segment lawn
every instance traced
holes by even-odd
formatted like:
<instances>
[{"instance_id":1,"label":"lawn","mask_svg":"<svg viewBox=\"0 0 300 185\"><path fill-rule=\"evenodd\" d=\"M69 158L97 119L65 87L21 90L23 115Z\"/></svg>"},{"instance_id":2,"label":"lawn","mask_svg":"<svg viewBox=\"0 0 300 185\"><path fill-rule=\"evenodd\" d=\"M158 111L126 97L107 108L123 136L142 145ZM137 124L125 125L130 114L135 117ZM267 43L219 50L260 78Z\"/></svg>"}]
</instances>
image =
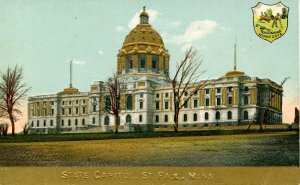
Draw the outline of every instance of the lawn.
<instances>
[{"instance_id":1,"label":"lawn","mask_svg":"<svg viewBox=\"0 0 300 185\"><path fill-rule=\"evenodd\" d=\"M248 125L236 126L222 126L200 127L183 127L179 128L179 132L175 133L172 125L165 128L155 128L155 132L135 133L120 133L116 134L112 133L79 133L57 134L35 134L23 135L21 134L14 137L10 136L0 136L0 143L13 142L39 142L70 141L93 140L121 139L138 138L144 138L167 137L190 136L198 136L221 135L246 134L249 133L260 133L259 125L252 125L250 130L247 130ZM274 132L285 131L289 130L287 125L267 125L267 131L262 132Z\"/></svg>"},{"instance_id":2,"label":"lawn","mask_svg":"<svg viewBox=\"0 0 300 185\"><path fill-rule=\"evenodd\" d=\"M197 135L193 136L169 137L140 138L122 139L98 140L70 141L58 142L54 141L50 142L16 142L0 143L0 166L297 166L299 163L299 156L298 133L295 131L286 131L284 132L250 133L227 135L217 135L213 136ZM164 132L168 134L174 132Z\"/></svg>"}]
</instances>

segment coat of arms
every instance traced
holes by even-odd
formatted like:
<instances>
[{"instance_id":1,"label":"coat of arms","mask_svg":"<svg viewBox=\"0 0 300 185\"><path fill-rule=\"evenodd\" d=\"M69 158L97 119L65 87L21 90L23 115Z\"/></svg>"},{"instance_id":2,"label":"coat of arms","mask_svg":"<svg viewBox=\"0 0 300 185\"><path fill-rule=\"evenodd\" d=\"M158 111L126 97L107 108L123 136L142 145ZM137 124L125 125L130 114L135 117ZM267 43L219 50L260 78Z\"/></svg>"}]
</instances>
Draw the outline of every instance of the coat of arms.
<instances>
[{"instance_id":1,"label":"coat of arms","mask_svg":"<svg viewBox=\"0 0 300 185\"><path fill-rule=\"evenodd\" d=\"M270 42L272 42L277 39L281 37L286 33L288 25L288 14L289 8L281 3L282 2L278 2L277 4L268 5L268 4L259 3L254 7L252 7L253 15L253 24L255 32L259 37Z\"/></svg>"}]
</instances>

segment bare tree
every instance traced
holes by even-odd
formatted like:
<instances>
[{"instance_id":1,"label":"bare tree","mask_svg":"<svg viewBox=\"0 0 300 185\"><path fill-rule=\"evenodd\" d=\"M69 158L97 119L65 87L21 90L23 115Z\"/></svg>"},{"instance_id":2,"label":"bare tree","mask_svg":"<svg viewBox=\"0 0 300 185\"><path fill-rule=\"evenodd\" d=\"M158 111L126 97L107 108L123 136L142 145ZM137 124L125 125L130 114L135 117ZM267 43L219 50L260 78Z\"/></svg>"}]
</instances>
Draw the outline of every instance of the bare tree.
<instances>
[{"instance_id":1,"label":"bare tree","mask_svg":"<svg viewBox=\"0 0 300 185\"><path fill-rule=\"evenodd\" d=\"M12 68L8 67L6 71L6 72L1 74L0 89L0 99L3 100L3 104L1 106L2 111L5 112L6 117L9 119L12 127L12 134L14 137L15 131L15 123L17 120L17 115L21 115L21 111L16 107L19 105L20 100L25 97L30 88L27 87L26 83L22 83L23 75L23 68L16 65L14 68Z\"/></svg>"},{"instance_id":2,"label":"bare tree","mask_svg":"<svg viewBox=\"0 0 300 185\"><path fill-rule=\"evenodd\" d=\"M121 88L121 85L115 73L113 76L108 79L106 83L106 88L109 94L109 99L105 98L105 111L114 116L114 119L115 133L118 133L119 118L119 114L121 110L120 107Z\"/></svg>"},{"instance_id":3,"label":"bare tree","mask_svg":"<svg viewBox=\"0 0 300 185\"><path fill-rule=\"evenodd\" d=\"M200 65L201 67L202 61L198 58L197 53L197 51L191 47L185 52L185 57L176 68L176 72L174 78L170 79L172 84L172 88L174 96L173 98L174 110L174 131L178 133L178 119L180 111L189 100L201 89L205 86L205 82L199 82L199 77L206 71L199 71ZM184 99L183 95L185 95Z\"/></svg>"},{"instance_id":4,"label":"bare tree","mask_svg":"<svg viewBox=\"0 0 300 185\"><path fill-rule=\"evenodd\" d=\"M3 123L1 124L0 125L0 135L6 136L8 132L9 125L7 123Z\"/></svg>"},{"instance_id":5,"label":"bare tree","mask_svg":"<svg viewBox=\"0 0 300 185\"><path fill-rule=\"evenodd\" d=\"M30 127L29 128L29 124L27 121L23 126L23 134L26 135L28 134Z\"/></svg>"}]
</instances>

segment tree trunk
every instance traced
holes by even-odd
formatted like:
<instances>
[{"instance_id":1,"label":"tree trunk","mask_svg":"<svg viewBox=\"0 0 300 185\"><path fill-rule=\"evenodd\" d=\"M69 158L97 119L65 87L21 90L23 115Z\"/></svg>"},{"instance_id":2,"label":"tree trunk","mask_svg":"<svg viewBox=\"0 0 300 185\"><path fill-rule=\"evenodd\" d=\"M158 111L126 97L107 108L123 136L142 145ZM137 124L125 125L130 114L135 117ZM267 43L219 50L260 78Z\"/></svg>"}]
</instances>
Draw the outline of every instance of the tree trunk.
<instances>
[{"instance_id":1,"label":"tree trunk","mask_svg":"<svg viewBox=\"0 0 300 185\"><path fill-rule=\"evenodd\" d=\"M12 127L12 136L14 136L15 132L15 126L13 117L10 113L10 120Z\"/></svg>"},{"instance_id":2,"label":"tree trunk","mask_svg":"<svg viewBox=\"0 0 300 185\"><path fill-rule=\"evenodd\" d=\"M115 132L117 135L118 131L118 115L114 115L115 127Z\"/></svg>"},{"instance_id":3,"label":"tree trunk","mask_svg":"<svg viewBox=\"0 0 300 185\"><path fill-rule=\"evenodd\" d=\"M174 132L178 132L178 115L179 117L178 111L175 110L174 119Z\"/></svg>"}]
</instances>

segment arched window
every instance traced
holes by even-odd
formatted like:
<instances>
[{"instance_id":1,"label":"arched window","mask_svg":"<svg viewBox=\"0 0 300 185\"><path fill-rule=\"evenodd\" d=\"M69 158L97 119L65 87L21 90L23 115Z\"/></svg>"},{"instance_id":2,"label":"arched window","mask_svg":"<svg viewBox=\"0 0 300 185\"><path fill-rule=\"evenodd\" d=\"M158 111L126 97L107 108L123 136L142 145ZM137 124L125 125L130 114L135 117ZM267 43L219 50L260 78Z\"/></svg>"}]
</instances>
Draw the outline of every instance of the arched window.
<instances>
[{"instance_id":1,"label":"arched window","mask_svg":"<svg viewBox=\"0 0 300 185\"><path fill-rule=\"evenodd\" d=\"M132 95L128 95L126 99L126 106L127 110L131 110L132 108Z\"/></svg>"},{"instance_id":2,"label":"arched window","mask_svg":"<svg viewBox=\"0 0 300 185\"><path fill-rule=\"evenodd\" d=\"M43 125L45 128L46 124L46 120L44 120Z\"/></svg>"},{"instance_id":3,"label":"arched window","mask_svg":"<svg viewBox=\"0 0 300 185\"><path fill-rule=\"evenodd\" d=\"M61 125L64 126L64 120L61 120Z\"/></svg>"},{"instance_id":4,"label":"arched window","mask_svg":"<svg viewBox=\"0 0 300 185\"><path fill-rule=\"evenodd\" d=\"M193 115L193 121L197 121L197 114L195 112Z\"/></svg>"},{"instance_id":5,"label":"arched window","mask_svg":"<svg viewBox=\"0 0 300 185\"><path fill-rule=\"evenodd\" d=\"M31 127L34 127L34 121L31 122Z\"/></svg>"},{"instance_id":6,"label":"arched window","mask_svg":"<svg viewBox=\"0 0 300 185\"><path fill-rule=\"evenodd\" d=\"M160 122L159 121L159 117L160 116L156 115L155 120L156 123Z\"/></svg>"},{"instance_id":7,"label":"arched window","mask_svg":"<svg viewBox=\"0 0 300 185\"><path fill-rule=\"evenodd\" d=\"M165 115L164 119L166 123L167 121L168 123L168 115Z\"/></svg>"},{"instance_id":8,"label":"arched window","mask_svg":"<svg viewBox=\"0 0 300 185\"><path fill-rule=\"evenodd\" d=\"M109 125L109 120L110 122L109 117L110 116L106 116L104 120L104 124L107 125Z\"/></svg>"},{"instance_id":9,"label":"arched window","mask_svg":"<svg viewBox=\"0 0 300 185\"><path fill-rule=\"evenodd\" d=\"M221 112L217 111L215 117L216 120L219 120L220 118L220 113Z\"/></svg>"},{"instance_id":10,"label":"arched window","mask_svg":"<svg viewBox=\"0 0 300 185\"><path fill-rule=\"evenodd\" d=\"M71 120L69 118L68 122L68 126L71 126Z\"/></svg>"},{"instance_id":11,"label":"arched window","mask_svg":"<svg viewBox=\"0 0 300 185\"><path fill-rule=\"evenodd\" d=\"M227 116L228 121L229 120L232 119L232 112L230 111L228 111Z\"/></svg>"},{"instance_id":12,"label":"arched window","mask_svg":"<svg viewBox=\"0 0 300 185\"><path fill-rule=\"evenodd\" d=\"M92 120L92 124L95 124L95 117L93 117Z\"/></svg>"},{"instance_id":13,"label":"arched window","mask_svg":"<svg viewBox=\"0 0 300 185\"><path fill-rule=\"evenodd\" d=\"M183 121L186 122L187 122L187 118L188 120L187 114L184 114L184 116Z\"/></svg>"},{"instance_id":14,"label":"arched window","mask_svg":"<svg viewBox=\"0 0 300 185\"><path fill-rule=\"evenodd\" d=\"M105 110L111 110L111 100L109 96L106 96L105 101Z\"/></svg>"},{"instance_id":15,"label":"arched window","mask_svg":"<svg viewBox=\"0 0 300 185\"><path fill-rule=\"evenodd\" d=\"M75 119L75 126L78 126L78 119Z\"/></svg>"},{"instance_id":16,"label":"arched window","mask_svg":"<svg viewBox=\"0 0 300 185\"><path fill-rule=\"evenodd\" d=\"M142 115L139 115L139 122L142 122L143 120L143 119Z\"/></svg>"},{"instance_id":17,"label":"arched window","mask_svg":"<svg viewBox=\"0 0 300 185\"><path fill-rule=\"evenodd\" d=\"M248 120L248 111L244 111L244 120Z\"/></svg>"},{"instance_id":18,"label":"arched window","mask_svg":"<svg viewBox=\"0 0 300 185\"><path fill-rule=\"evenodd\" d=\"M128 114L126 117L126 123L131 123L131 116Z\"/></svg>"},{"instance_id":19,"label":"arched window","mask_svg":"<svg viewBox=\"0 0 300 185\"><path fill-rule=\"evenodd\" d=\"M50 120L50 126L53 126L53 120Z\"/></svg>"},{"instance_id":20,"label":"arched window","mask_svg":"<svg viewBox=\"0 0 300 185\"><path fill-rule=\"evenodd\" d=\"M208 120L209 119L209 115L208 112L205 112L205 120Z\"/></svg>"},{"instance_id":21,"label":"arched window","mask_svg":"<svg viewBox=\"0 0 300 185\"><path fill-rule=\"evenodd\" d=\"M82 119L82 125L85 125L85 119Z\"/></svg>"},{"instance_id":22,"label":"arched window","mask_svg":"<svg viewBox=\"0 0 300 185\"><path fill-rule=\"evenodd\" d=\"M39 120L37 120L37 127L39 127Z\"/></svg>"}]
</instances>

